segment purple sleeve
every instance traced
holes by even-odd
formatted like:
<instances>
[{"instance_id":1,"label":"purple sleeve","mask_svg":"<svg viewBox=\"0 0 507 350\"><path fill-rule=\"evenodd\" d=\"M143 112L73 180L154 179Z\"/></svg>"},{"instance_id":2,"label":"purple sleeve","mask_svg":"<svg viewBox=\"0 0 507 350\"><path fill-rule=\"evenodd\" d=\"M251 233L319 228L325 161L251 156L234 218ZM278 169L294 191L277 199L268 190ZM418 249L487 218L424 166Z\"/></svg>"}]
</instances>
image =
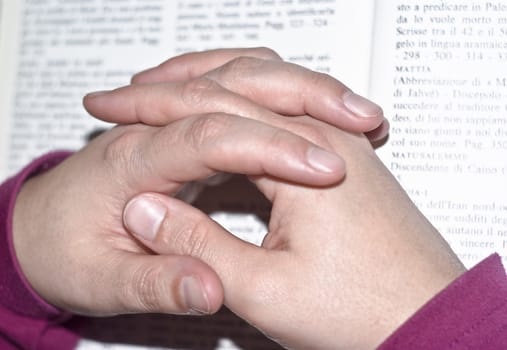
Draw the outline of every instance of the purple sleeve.
<instances>
[{"instance_id":1,"label":"purple sleeve","mask_svg":"<svg viewBox=\"0 0 507 350\"><path fill-rule=\"evenodd\" d=\"M15 176L9 179L0 186L0 349L36 349L47 350L71 349L76 346L78 339L77 335L62 325L69 319L70 315L60 311L47 303L33 290L21 271L14 252L12 238L12 218L16 197L23 183L30 177L43 172L58 164L71 154L67 152L55 152L37 159Z\"/></svg>"},{"instance_id":2,"label":"purple sleeve","mask_svg":"<svg viewBox=\"0 0 507 350\"><path fill-rule=\"evenodd\" d=\"M451 349L473 349L490 350L507 349L507 277L500 258L497 254L493 254L460 277L432 299L385 341L377 350L406 349L416 350Z\"/></svg>"}]
</instances>

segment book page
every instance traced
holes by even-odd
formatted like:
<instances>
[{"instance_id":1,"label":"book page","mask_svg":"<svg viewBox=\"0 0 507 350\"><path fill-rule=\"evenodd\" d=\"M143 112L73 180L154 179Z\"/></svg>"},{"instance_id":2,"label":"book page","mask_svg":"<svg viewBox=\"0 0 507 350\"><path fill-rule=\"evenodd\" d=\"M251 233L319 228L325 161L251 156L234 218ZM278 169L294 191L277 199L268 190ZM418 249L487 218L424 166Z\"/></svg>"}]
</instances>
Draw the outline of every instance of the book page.
<instances>
[{"instance_id":1,"label":"book page","mask_svg":"<svg viewBox=\"0 0 507 350\"><path fill-rule=\"evenodd\" d=\"M13 1L7 2L0 0L0 93L0 180L4 179L7 174L7 159L8 155L7 151L12 115L12 102L14 98L14 91L15 71L16 63L14 54L17 50L17 42L9 33L17 31L17 22L14 16L9 16L9 13L16 13L20 3Z\"/></svg>"},{"instance_id":2,"label":"book page","mask_svg":"<svg viewBox=\"0 0 507 350\"><path fill-rule=\"evenodd\" d=\"M507 81L505 73L507 58L507 1L484 2L417 0L378 2L376 15L370 97L381 103L391 123L391 133L388 143L378 151L386 165L396 176L418 206L445 237L468 268L493 252L501 253L505 262L507 251Z\"/></svg>"},{"instance_id":3,"label":"book page","mask_svg":"<svg viewBox=\"0 0 507 350\"><path fill-rule=\"evenodd\" d=\"M171 37L172 26L161 26L162 18L166 17L172 20L174 3L158 0L133 4L128 0L109 2L103 5L101 1L79 1L65 2L49 0L45 1L19 1L6 16L16 20L9 32L15 50L7 50L4 54L10 58L11 64L6 67L16 74L8 87L3 86L1 92L10 89L14 91L2 112L11 116L10 132L7 141L7 173L14 173L36 156L57 149L79 149L86 141L86 135L95 128L108 126L88 116L82 106L82 98L87 92L114 88L128 83L132 74L144 67L153 65L164 59L173 51L167 38Z\"/></svg>"},{"instance_id":4,"label":"book page","mask_svg":"<svg viewBox=\"0 0 507 350\"><path fill-rule=\"evenodd\" d=\"M284 0L254 1L249 0L235 1L224 1L178 1L175 44L177 53L220 47L264 46L275 49L285 60L305 66L318 71L329 73L350 84L352 88L361 93L365 93L368 85L368 70L370 59L372 21L374 8L372 0L358 0L353 2L344 0L306 1Z\"/></svg>"},{"instance_id":5,"label":"book page","mask_svg":"<svg viewBox=\"0 0 507 350\"><path fill-rule=\"evenodd\" d=\"M2 160L6 162L7 173L13 173L37 155L56 149L77 149L84 144L86 134L95 128L108 126L89 117L81 106L82 97L88 92L113 88L127 84L134 73L157 64L176 54L219 47L242 47L267 46L276 50L287 60L339 76L360 93L366 92L370 47L370 38L373 9L371 0L363 0L352 3L342 0L332 0L301 3L289 0L267 1L175 1L153 0L149 2L125 0L104 3L97 0L63 2L55 0L48 0L43 2L25 1L11 2L12 9L7 16L15 22L8 30L13 48L1 52L11 64L5 66L7 71L16 73L8 86L2 81L1 91L15 91L8 99L0 113L12 116L10 136L6 140L7 155ZM359 16L365 20L356 21Z\"/></svg>"}]
</instances>

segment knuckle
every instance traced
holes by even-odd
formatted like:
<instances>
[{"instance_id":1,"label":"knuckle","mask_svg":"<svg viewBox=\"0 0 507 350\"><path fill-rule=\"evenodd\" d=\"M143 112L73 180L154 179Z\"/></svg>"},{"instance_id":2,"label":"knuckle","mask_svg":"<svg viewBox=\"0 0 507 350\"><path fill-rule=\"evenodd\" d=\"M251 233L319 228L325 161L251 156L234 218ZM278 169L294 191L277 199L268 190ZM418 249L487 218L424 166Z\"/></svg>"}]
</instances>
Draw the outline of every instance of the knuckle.
<instances>
[{"instance_id":1,"label":"knuckle","mask_svg":"<svg viewBox=\"0 0 507 350\"><path fill-rule=\"evenodd\" d=\"M146 138L145 132L143 132L144 126L137 127L133 126L126 126L123 131L103 148L102 160L106 170L115 183L121 184L123 189L127 189L130 186L138 184L138 180L143 178L145 174L151 173L154 165L146 161L146 157L143 150Z\"/></svg>"},{"instance_id":2,"label":"knuckle","mask_svg":"<svg viewBox=\"0 0 507 350\"><path fill-rule=\"evenodd\" d=\"M202 76L197 78L186 81L183 86L181 93L181 98L184 103L190 107L207 106L205 105L211 101L210 94L217 90L219 87L217 83L213 80L205 76Z\"/></svg>"},{"instance_id":3,"label":"knuckle","mask_svg":"<svg viewBox=\"0 0 507 350\"><path fill-rule=\"evenodd\" d=\"M103 156L107 164L116 164L119 162L125 164L130 164L135 158L140 157L138 150L139 136L139 132L129 129L125 130L116 137L105 146Z\"/></svg>"},{"instance_id":4,"label":"knuckle","mask_svg":"<svg viewBox=\"0 0 507 350\"><path fill-rule=\"evenodd\" d=\"M258 69L263 66L264 60L260 59L256 57L246 56L240 56L233 59L225 64L219 68L218 73L221 81L234 81L234 79L241 78L248 76L249 73Z\"/></svg>"},{"instance_id":5,"label":"knuckle","mask_svg":"<svg viewBox=\"0 0 507 350\"><path fill-rule=\"evenodd\" d=\"M133 300L135 304L139 307L139 310L148 312L153 311L160 311L162 307L161 303L162 297L166 295L165 291L161 290L163 285L160 281L164 281L163 270L163 265L151 266L147 268L140 268L134 272L131 281L133 283L125 287L126 300Z\"/></svg>"},{"instance_id":6,"label":"knuckle","mask_svg":"<svg viewBox=\"0 0 507 350\"><path fill-rule=\"evenodd\" d=\"M280 151L282 150L286 150L288 146L295 143L298 139L294 137L291 133L286 130L276 128L267 140L267 144L271 149Z\"/></svg>"},{"instance_id":7,"label":"knuckle","mask_svg":"<svg viewBox=\"0 0 507 350\"><path fill-rule=\"evenodd\" d=\"M216 140L229 128L231 122L231 118L229 115L222 113L214 113L200 116L193 119L184 134L184 138L193 149L194 151L198 152L208 149L204 146Z\"/></svg>"},{"instance_id":8,"label":"knuckle","mask_svg":"<svg viewBox=\"0 0 507 350\"><path fill-rule=\"evenodd\" d=\"M205 258L210 231L210 227L208 224L207 217L202 216L189 220L185 227L182 227L163 238L164 244L171 247L177 253L199 258Z\"/></svg>"},{"instance_id":9,"label":"knuckle","mask_svg":"<svg viewBox=\"0 0 507 350\"><path fill-rule=\"evenodd\" d=\"M304 87L301 91L301 95L300 97L302 101L305 101L305 98L313 96L315 91L319 91L323 89L327 91L330 86L336 86L337 81L327 74L319 72L310 71L308 75L306 80L307 82Z\"/></svg>"},{"instance_id":10,"label":"knuckle","mask_svg":"<svg viewBox=\"0 0 507 350\"><path fill-rule=\"evenodd\" d=\"M290 131L306 139L315 144L325 148L332 149L332 144L329 132L329 128L323 125L314 125L313 123L299 122L295 122L290 124Z\"/></svg>"},{"instance_id":11,"label":"knuckle","mask_svg":"<svg viewBox=\"0 0 507 350\"><path fill-rule=\"evenodd\" d=\"M335 80L329 75L328 74L314 71L311 71L310 78L310 84L308 85L320 86L330 84L328 83Z\"/></svg>"},{"instance_id":12,"label":"knuckle","mask_svg":"<svg viewBox=\"0 0 507 350\"><path fill-rule=\"evenodd\" d=\"M273 59L280 60L282 59L280 55L277 52L270 48L266 47L256 47L258 48L253 48L253 52L254 52L253 56L266 59Z\"/></svg>"}]
</instances>

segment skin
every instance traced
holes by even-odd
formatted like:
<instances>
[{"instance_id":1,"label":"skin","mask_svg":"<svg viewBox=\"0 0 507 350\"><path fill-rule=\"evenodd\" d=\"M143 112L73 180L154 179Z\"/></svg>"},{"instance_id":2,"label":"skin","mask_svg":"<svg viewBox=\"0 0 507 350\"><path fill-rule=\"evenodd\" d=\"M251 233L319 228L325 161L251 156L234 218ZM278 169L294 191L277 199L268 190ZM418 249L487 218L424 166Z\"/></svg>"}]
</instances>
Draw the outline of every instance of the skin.
<instances>
[{"instance_id":1,"label":"skin","mask_svg":"<svg viewBox=\"0 0 507 350\"><path fill-rule=\"evenodd\" d=\"M417 209L378 158L366 138L360 135L346 133L306 117L292 119L287 128L318 143L339 151L347 162L347 176L340 184L318 188L291 184L265 176L257 177L254 181L260 191L273 203L268 232L260 248L237 239L195 208L181 201L154 193L145 193L135 198L125 207L124 220L128 229L152 250L160 254L193 256L202 260L216 271L224 286L226 306L286 348L303 349L371 349L377 346L426 302L466 270L442 237ZM145 208L159 207L155 218ZM145 230L155 219L158 224Z\"/></svg>"},{"instance_id":2,"label":"skin","mask_svg":"<svg viewBox=\"0 0 507 350\"><path fill-rule=\"evenodd\" d=\"M27 181L17 197L13 220L13 240L18 261L29 283L48 302L62 309L76 313L96 316L140 312L207 314L217 311L223 303L224 291L221 279L209 265L192 256L175 254L158 255L128 232L122 221L124 204L140 193L152 191L171 197L179 194L185 184L223 173L239 173L255 176L267 175L291 182L320 187L337 183L344 177L345 165L338 155L314 144L307 139L285 130L285 116L269 109L272 95L254 93L262 87L252 83L251 96L244 96L234 91L235 83L224 89L228 79L233 80L240 65L228 66L231 57L245 52L210 52L218 66L204 68L226 71L216 79L197 77L188 80L165 83L136 83L142 75L135 76L133 85L112 92L88 95L84 102L87 110L104 118L121 116L123 123L136 123L138 117L157 126L135 124L117 127L101 135L56 167ZM315 117L324 120L331 117L339 125L342 113L330 104L319 107L313 98L320 95L325 100L345 91L342 84L324 76L325 84L313 84L314 75L290 66L294 79L289 86L280 86L277 95L287 92L288 98L278 100L277 110L303 114L308 106L313 106ZM344 116L345 123L365 130L376 130L383 122L382 110L373 106L378 114L356 119L361 125L355 125L355 119ZM267 83L278 78L276 69L283 75L286 65L274 56L277 65L266 78ZM272 51L261 49L252 52L272 55ZM194 55L182 59L197 64ZM246 69L241 75L259 73ZM258 59L252 56L246 60L248 64ZM158 123L152 122L160 117L164 119Z\"/></svg>"},{"instance_id":3,"label":"skin","mask_svg":"<svg viewBox=\"0 0 507 350\"><path fill-rule=\"evenodd\" d=\"M248 48L244 49L220 49L184 54L170 59L157 66L136 74L132 79L132 84L112 91L102 91L91 93L84 97L83 103L88 112L95 117L109 122L121 124L140 123L157 126L164 125L193 113L207 113L211 111L224 112L269 123L284 129L283 121L278 116L297 116L306 114L346 130L364 133L373 145L381 145L387 138L389 125L378 105L354 93L342 83L329 75L312 71L297 65L284 62L276 52L266 48ZM180 193L180 197L190 202L195 199L205 185L221 183L228 176L219 175L210 180L188 183ZM346 173L343 166L342 174Z\"/></svg>"},{"instance_id":4,"label":"skin","mask_svg":"<svg viewBox=\"0 0 507 350\"><path fill-rule=\"evenodd\" d=\"M242 56L224 64L228 73L217 78L187 76L188 81L137 83L115 91L87 96L85 103L88 110L104 119L122 118L125 123L145 122L159 126L132 125L113 128L53 169L28 181L20 192L14 212L14 243L18 260L29 282L43 298L62 309L91 316L133 312L157 312L202 314L215 312L224 301L230 309L287 348L366 349L375 347L429 299L465 270L438 232L424 218L375 155L368 138L361 134L343 132L328 123L351 111L327 96L335 92L339 102L348 91L342 87L329 90L327 77L289 80L286 98L278 98L275 82L272 94L254 93L262 88L255 84L259 71L245 69L257 61ZM268 233L260 248L233 237L197 209L173 197L187 182L206 178L221 171L248 174L262 192L273 204ZM260 64L267 70L275 62L271 79L277 80L275 72L299 74L275 59ZM383 123L381 113L360 120L372 123L364 131L377 130ZM242 77L247 73L255 76L238 84L252 82L252 90L237 90L234 77ZM344 163L335 154L339 153L347 163L347 176L343 178ZM342 119L352 123L357 116L353 113ZM234 82L226 86L220 79Z\"/></svg>"},{"instance_id":5,"label":"skin","mask_svg":"<svg viewBox=\"0 0 507 350\"><path fill-rule=\"evenodd\" d=\"M324 172L309 165L307 155L318 151L306 140L290 133L252 120L223 114L209 115L190 117L163 127L151 127L140 125L118 127L98 137L87 146L53 169L28 181L22 188L15 206L13 228L15 251L23 271L34 288L50 303L72 312L94 315L149 311L177 313L188 312L213 313L222 305L222 286L217 276L209 267L195 259L175 256L169 257L154 255L125 231L121 220L122 210L126 202L136 194L156 188L161 194L176 195L185 182L206 178L219 171L258 175L266 173L289 179L317 184L333 183L343 176L341 158L331 158ZM206 300L199 305L191 305L185 298L182 281L185 276L194 277ZM272 142L275 134L278 142ZM269 152L270 156L266 158L264 152ZM33 245L35 241L45 243Z\"/></svg>"},{"instance_id":6,"label":"skin","mask_svg":"<svg viewBox=\"0 0 507 350\"><path fill-rule=\"evenodd\" d=\"M160 254L190 256L200 259L215 270L223 284L225 305L273 339L288 348L305 349L371 349L378 345L422 305L466 270L442 237L421 214L375 154L367 137L359 133L346 133L329 125L331 113L342 111L343 103L334 110L329 103L313 104L316 95L308 87L303 94L287 92L288 109L281 109L267 101L266 105L282 114L294 117L282 119L265 114L261 118L246 104L238 114L278 127L284 128L342 156L347 164L347 176L341 182L322 186L304 186L263 175L251 177L260 190L273 203L268 232L260 248L237 239L196 209L179 200L152 192L141 194L127 204L123 219L128 230L153 251ZM169 81L183 56L134 77L134 85L100 95L101 102L88 101L88 110L106 120L163 124L171 121L170 113L159 108L167 108L159 89L169 91L183 79L201 79L202 71L195 71L190 62L182 76ZM243 97L268 98L239 88L246 81L242 74L229 74L227 88ZM242 57L231 60L235 68L262 67L264 72L276 60L259 63ZM298 114L308 114L317 110L327 110L320 121ZM302 104L297 102L300 96L313 96ZM127 107L119 104L128 97L132 104ZM253 81L262 72L253 69ZM205 73L206 79L217 76L213 73ZM289 75L273 84L291 79ZM216 92L214 84L207 92ZM379 130L381 123L369 130ZM242 83L235 87L236 80Z\"/></svg>"},{"instance_id":7,"label":"skin","mask_svg":"<svg viewBox=\"0 0 507 350\"><path fill-rule=\"evenodd\" d=\"M137 74L133 77L131 85L110 91L101 91L87 95L84 99L84 106L90 114L99 119L120 124L135 123L139 122L156 126L165 125L179 117L197 113L222 112L246 117L270 123L281 115L288 116L308 115L348 131L365 133L372 142L387 137L388 124L380 107L374 103L353 93L347 86L329 75L312 71L297 65L285 62L272 50L264 48L254 49L222 49L186 54L172 58L158 66Z\"/></svg>"}]
</instances>

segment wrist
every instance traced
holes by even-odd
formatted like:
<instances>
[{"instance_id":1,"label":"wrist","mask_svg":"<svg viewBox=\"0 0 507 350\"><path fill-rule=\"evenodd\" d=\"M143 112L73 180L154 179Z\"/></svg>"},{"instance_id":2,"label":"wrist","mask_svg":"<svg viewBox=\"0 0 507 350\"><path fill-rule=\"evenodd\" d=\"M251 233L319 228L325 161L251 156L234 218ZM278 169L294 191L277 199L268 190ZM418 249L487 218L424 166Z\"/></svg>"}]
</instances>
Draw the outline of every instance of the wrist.
<instances>
[{"instance_id":1,"label":"wrist","mask_svg":"<svg viewBox=\"0 0 507 350\"><path fill-rule=\"evenodd\" d=\"M16 255L13 232L14 224L14 214L17 203L18 195L28 179L49 169L58 164L70 154L67 152L55 152L36 159L18 174L7 181L0 188L0 222L0 239L4 240L6 244L0 244L0 284L9 288L0 288L0 302L7 308L21 315L40 318L44 318L60 316L60 312L43 300L33 289L23 273ZM34 220L37 216L24 219L27 220Z\"/></svg>"},{"instance_id":2,"label":"wrist","mask_svg":"<svg viewBox=\"0 0 507 350\"><path fill-rule=\"evenodd\" d=\"M375 346L380 344L415 315L437 296L456 280L460 278L466 271L464 266L449 248L447 254L442 254L442 250L435 254L429 254L432 256L419 256L418 259L405 259L405 265L408 269L404 273L404 283L395 283L399 290L391 300L391 307L393 311L388 317L390 322L383 330L383 335L377 339Z\"/></svg>"}]
</instances>

